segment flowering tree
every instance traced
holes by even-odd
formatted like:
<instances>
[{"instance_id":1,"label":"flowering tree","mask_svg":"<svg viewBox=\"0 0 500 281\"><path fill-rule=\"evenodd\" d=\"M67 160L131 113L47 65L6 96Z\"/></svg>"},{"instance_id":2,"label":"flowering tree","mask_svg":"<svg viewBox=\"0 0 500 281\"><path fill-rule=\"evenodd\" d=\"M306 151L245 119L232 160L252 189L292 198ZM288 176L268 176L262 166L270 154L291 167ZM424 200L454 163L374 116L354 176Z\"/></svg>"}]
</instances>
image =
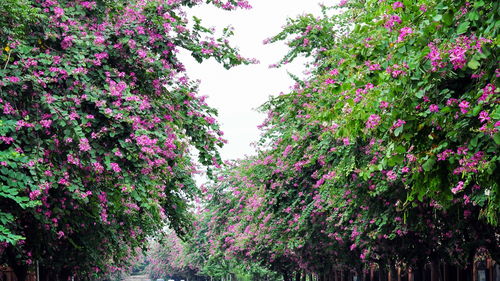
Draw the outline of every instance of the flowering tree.
<instances>
[{"instance_id":1,"label":"flowering tree","mask_svg":"<svg viewBox=\"0 0 500 281\"><path fill-rule=\"evenodd\" d=\"M498 102L498 26L497 1L360 1L350 0L333 7L323 7L323 16L319 18L307 15L291 20L282 32L268 41L287 40L291 50L278 65L287 63L299 55L311 56L310 77L298 83L290 93L273 98L261 108L268 114L258 156L243 161L222 175L223 185L211 191L221 199L211 209L216 220L214 224L214 244L230 257L264 263L283 274L285 280L289 280L292 272L309 271L326 275L331 267L361 270L362 266L375 262L393 271L395 264L417 267L441 260L463 266L470 263L478 249L485 248L496 261L500 259L499 223L500 200L498 158L500 116Z\"/></svg>"},{"instance_id":2,"label":"flowering tree","mask_svg":"<svg viewBox=\"0 0 500 281\"><path fill-rule=\"evenodd\" d=\"M218 248L218 241L215 240L215 223L218 217L213 217L211 212L208 212L198 209L189 237L182 240L172 231L167 231L165 236L150 241L149 248L147 254L147 264L146 271L152 279L161 278L170 278L190 280L276 280L277 276L272 272L254 262L249 262L233 259Z\"/></svg>"},{"instance_id":3,"label":"flowering tree","mask_svg":"<svg viewBox=\"0 0 500 281\"><path fill-rule=\"evenodd\" d=\"M0 124L0 263L6 262L14 267L20 280L24 279L27 269L35 260L40 262L42 280L64 279L77 273L81 276L118 270L146 242L145 238L163 227L166 222L181 235L185 232L188 219L186 199L197 191L191 175L199 170L193 163L190 150L196 150L201 164L209 168L221 162L217 150L224 142L214 117L217 113L196 94L197 84L189 80L177 55L179 48L187 49L199 61L213 57L226 67L251 62L240 56L227 40L232 32L228 29L218 38L196 18L192 28L183 10L202 1L165 0L123 1L19 1L9 0L0 2L0 107L2 111ZM249 8L247 1L206 1L224 9Z\"/></svg>"},{"instance_id":4,"label":"flowering tree","mask_svg":"<svg viewBox=\"0 0 500 281\"><path fill-rule=\"evenodd\" d=\"M173 232L169 232L162 241L152 241L148 255L148 265L146 269L152 279L167 277L171 277L181 275L186 276L189 270L186 259L187 255L184 251L184 246L179 238Z\"/></svg>"}]
</instances>

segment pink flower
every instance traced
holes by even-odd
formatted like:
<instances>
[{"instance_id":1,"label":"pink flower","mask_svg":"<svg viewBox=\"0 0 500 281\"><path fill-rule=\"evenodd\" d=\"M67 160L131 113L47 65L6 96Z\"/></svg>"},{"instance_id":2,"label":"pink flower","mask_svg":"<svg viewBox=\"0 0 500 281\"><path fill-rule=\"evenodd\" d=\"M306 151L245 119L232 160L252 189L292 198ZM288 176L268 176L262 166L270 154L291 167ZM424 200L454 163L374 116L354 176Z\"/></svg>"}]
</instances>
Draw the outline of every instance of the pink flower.
<instances>
[{"instance_id":1,"label":"pink flower","mask_svg":"<svg viewBox=\"0 0 500 281\"><path fill-rule=\"evenodd\" d=\"M100 52L102 53L98 53L94 54L94 57L100 60L105 59L109 57L108 53L104 52Z\"/></svg>"},{"instance_id":2,"label":"pink flower","mask_svg":"<svg viewBox=\"0 0 500 281\"><path fill-rule=\"evenodd\" d=\"M454 69L464 68L466 61L465 57L466 49L464 49L460 46L456 46L456 47L450 50L449 53L450 54L449 58L453 65L454 65Z\"/></svg>"},{"instance_id":3,"label":"pink flower","mask_svg":"<svg viewBox=\"0 0 500 281\"><path fill-rule=\"evenodd\" d=\"M347 4L348 0L341 0L338 5L340 7L341 7Z\"/></svg>"},{"instance_id":4,"label":"pink flower","mask_svg":"<svg viewBox=\"0 0 500 281\"><path fill-rule=\"evenodd\" d=\"M16 83L20 81L20 78L12 76L10 77L6 77L6 79L7 79L12 83Z\"/></svg>"},{"instance_id":5,"label":"pink flower","mask_svg":"<svg viewBox=\"0 0 500 281\"><path fill-rule=\"evenodd\" d=\"M128 44L131 49L135 49L137 45L135 44L137 44L135 40L131 39L128 41Z\"/></svg>"},{"instance_id":6,"label":"pink flower","mask_svg":"<svg viewBox=\"0 0 500 281\"><path fill-rule=\"evenodd\" d=\"M90 151L91 149L90 145L89 144L88 139L84 138L80 139L79 147L80 151L87 152L85 151Z\"/></svg>"},{"instance_id":7,"label":"pink flower","mask_svg":"<svg viewBox=\"0 0 500 281\"><path fill-rule=\"evenodd\" d=\"M37 190L34 190L30 192L29 197L31 200L35 200L36 199L40 196L41 192L38 188Z\"/></svg>"},{"instance_id":8,"label":"pink flower","mask_svg":"<svg viewBox=\"0 0 500 281\"><path fill-rule=\"evenodd\" d=\"M399 119L398 119L393 126L393 128L398 128L404 125L405 123L406 125L406 121Z\"/></svg>"},{"instance_id":9,"label":"pink flower","mask_svg":"<svg viewBox=\"0 0 500 281\"><path fill-rule=\"evenodd\" d=\"M289 153L293 150L293 146L292 145L288 145L283 152L283 157L287 157Z\"/></svg>"},{"instance_id":10,"label":"pink flower","mask_svg":"<svg viewBox=\"0 0 500 281\"><path fill-rule=\"evenodd\" d=\"M242 0L238 1L238 4L237 2L238 7L245 9L250 9L253 7L247 2L249 1L240 1Z\"/></svg>"},{"instance_id":11,"label":"pink flower","mask_svg":"<svg viewBox=\"0 0 500 281\"><path fill-rule=\"evenodd\" d=\"M137 52L139 56L139 57L143 58L147 57L147 53L144 49L140 49L138 50L137 51Z\"/></svg>"},{"instance_id":12,"label":"pink flower","mask_svg":"<svg viewBox=\"0 0 500 281\"><path fill-rule=\"evenodd\" d=\"M334 84L336 81L333 79L330 78L326 79L324 83L327 85L330 84Z\"/></svg>"},{"instance_id":13,"label":"pink flower","mask_svg":"<svg viewBox=\"0 0 500 281\"><path fill-rule=\"evenodd\" d=\"M10 103L6 102L5 103L3 107L3 113L7 115L14 114L16 113L16 110L12 107Z\"/></svg>"},{"instance_id":14,"label":"pink flower","mask_svg":"<svg viewBox=\"0 0 500 281\"><path fill-rule=\"evenodd\" d=\"M459 181L456 187L452 188L451 191L453 194L457 194L459 191L463 190L464 186L464 182L463 181Z\"/></svg>"},{"instance_id":15,"label":"pink flower","mask_svg":"<svg viewBox=\"0 0 500 281\"><path fill-rule=\"evenodd\" d=\"M57 18L58 18L64 15L64 9L63 9L60 7L54 7L54 12Z\"/></svg>"},{"instance_id":16,"label":"pink flower","mask_svg":"<svg viewBox=\"0 0 500 281\"><path fill-rule=\"evenodd\" d=\"M467 147L463 146L459 147L457 149L457 154L460 155L466 155L469 149Z\"/></svg>"},{"instance_id":17,"label":"pink flower","mask_svg":"<svg viewBox=\"0 0 500 281\"><path fill-rule=\"evenodd\" d=\"M431 61L432 69L434 71L438 70L437 69L437 67L444 67L445 64L441 62L442 58L441 59L441 55L437 47L432 43L431 43L428 45L431 51L429 53L426 57L427 58Z\"/></svg>"},{"instance_id":18,"label":"pink flower","mask_svg":"<svg viewBox=\"0 0 500 281\"><path fill-rule=\"evenodd\" d=\"M81 6L88 9L92 9L96 6L96 2L92 1L93 2L86 1L84 1L80 3Z\"/></svg>"},{"instance_id":19,"label":"pink flower","mask_svg":"<svg viewBox=\"0 0 500 281\"><path fill-rule=\"evenodd\" d=\"M401 33L399 34L397 42L402 42L404 39L408 34L412 34L413 32L412 28L408 27L405 27L401 28L399 32Z\"/></svg>"},{"instance_id":20,"label":"pink flower","mask_svg":"<svg viewBox=\"0 0 500 281\"><path fill-rule=\"evenodd\" d=\"M117 163L112 162L111 164L110 162L110 165L113 171L117 173L121 172L121 169Z\"/></svg>"},{"instance_id":21,"label":"pink flower","mask_svg":"<svg viewBox=\"0 0 500 281\"><path fill-rule=\"evenodd\" d=\"M409 162L415 162L417 159L415 155L411 154L407 154L406 157Z\"/></svg>"},{"instance_id":22,"label":"pink flower","mask_svg":"<svg viewBox=\"0 0 500 281\"><path fill-rule=\"evenodd\" d=\"M61 179L57 182L62 185L66 185L66 186L70 184L70 182L65 178L59 178Z\"/></svg>"},{"instance_id":23,"label":"pink flower","mask_svg":"<svg viewBox=\"0 0 500 281\"><path fill-rule=\"evenodd\" d=\"M399 8L404 8L404 4L402 2L398 1L394 3L393 2L392 8L395 10Z\"/></svg>"},{"instance_id":24,"label":"pink flower","mask_svg":"<svg viewBox=\"0 0 500 281\"><path fill-rule=\"evenodd\" d=\"M386 175L388 180L391 181L392 181L396 180L397 176L395 172L391 171L388 171Z\"/></svg>"},{"instance_id":25,"label":"pink flower","mask_svg":"<svg viewBox=\"0 0 500 281\"><path fill-rule=\"evenodd\" d=\"M470 106L469 102L468 102L464 100L465 101L460 102L459 107L461 111L462 114L466 114L468 112L469 104Z\"/></svg>"},{"instance_id":26,"label":"pink flower","mask_svg":"<svg viewBox=\"0 0 500 281\"><path fill-rule=\"evenodd\" d=\"M212 54L213 52L213 50L209 49L202 48L202 51L200 51L204 54Z\"/></svg>"},{"instance_id":27,"label":"pink flower","mask_svg":"<svg viewBox=\"0 0 500 281\"><path fill-rule=\"evenodd\" d=\"M80 194L81 198L85 199L86 198L90 196L91 194L92 196L92 192L90 191L85 191L87 192L83 192Z\"/></svg>"},{"instance_id":28,"label":"pink flower","mask_svg":"<svg viewBox=\"0 0 500 281\"><path fill-rule=\"evenodd\" d=\"M447 106L451 106L459 102L458 101L458 100L454 98L451 98L447 100L446 104Z\"/></svg>"},{"instance_id":29,"label":"pink flower","mask_svg":"<svg viewBox=\"0 0 500 281\"><path fill-rule=\"evenodd\" d=\"M479 115L479 119L481 122L482 123L489 121L490 119L488 112L484 111L482 111Z\"/></svg>"},{"instance_id":30,"label":"pink flower","mask_svg":"<svg viewBox=\"0 0 500 281\"><path fill-rule=\"evenodd\" d=\"M66 36L68 37L64 37L64 38L61 42L61 47L64 49L66 49L72 46L73 44L73 37L71 36Z\"/></svg>"},{"instance_id":31,"label":"pink flower","mask_svg":"<svg viewBox=\"0 0 500 281\"><path fill-rule=\"evenodd\" d=\"M432 112L439 112L439 106L435 104L431 104L429 107L429 111Z\"/></svg>"},{"instance_id":32,"label":"pink flower","mask_svg":"<svg viewBox=\"0 0 500 281\"><path fill-rule=\"evenodd\" d=\"M52 123L52 120L41 120L40 123L42 126L42 127L46 128L50 128Z\"/></svg>"},{"instance_id":33,"label":"pink flower","mask_svg":"<svg viewBox=\"0 0 500 281\"><path fill-rule=\"evenodd\" d=\"M98 173L102 173L104 171L104 167L98 162L93 162L92 165L93 169Z\"/></svg>"},{"instance_id":34,"label":"pink flower","mask_svg":"<svg viewBox=\"0 0 500 281\"><path fill-rule=\"evenodd\" d=\"M65 233L63 231L59 231L57 234L58 239L60 239L65 236Z\"/></svg>"},{"instance_id":35,"label":"pink flower","mask_svg":"<svg viewBox=\"0 0 500 281\"><path fill-rule=\"evenodd\" d=\"M364 260L366 259L366 255L368 254L368 250L365 249L365 251L364 249L360 256L361 259Z\"/></svg>"},{"instance_id":36,"label":"pink flower","mask_svg":"<svg viewBox=\"0 0 500 281\"><path fill-rule=\"evenodd\" d=\"M115 81L111 80L109 83L110 95L116 97L122 97L123 93L126 89L127 88L127 84L125 82L121 81L117 83Z\"/></svg>"},{"instance_id":37,"label":"pink flower","mask_svg":"<svg viewBox=\"0 0 500 281\"><path fill-rule=\"evenodd\" d=\"M379 107L379 108L384 109L382 108L387 108L389 105L389 103L385 101L381 101Z\"/></svg>"},{"instance_id":38,"label":"pink flower","mask_svg":"<svg viewBox=\"0 0 500 281\"><path fill-rule=\"evenodd\" d=\"M485 86L485 88L483 88L483 94L479 99L479 101L486 101L490 95L494 95L496 89L495 85L490 83Z\"/></svg>"},{"instance_id":39,"label":"pink flower","mask_svg":"<svg viewBox=\"0 0 500 281\"><path fill-rule=\"evenodd\" d=\"M395 15L391 15L387 21L384 25L385 28L389 30L392 30L396 23L400 23L399 24L402 22L399 16Z\"/></svg>"},{"instance_id":40,"label":"pink flower","mask_svg":"<svg viewBox=\"0 0 500 281\"><path fill-rule=\"evenodd\" d=\"M368 119L366 122L366 128L370 129L374 128L379 125L381 120L380 116L376 115L377 114L372 114Z\"/></svg>"},{"instance_id":41,"label":"pink flower","mask_svg":"<svg viewBox=\"0 0 500 281\"><path fill-rule=\"evenodd\" d=\"M447 149L441 153L437 154L438 160L439 161L443 161L445 160L454 153L451 149Z\"/></svg>"}]
</instances>

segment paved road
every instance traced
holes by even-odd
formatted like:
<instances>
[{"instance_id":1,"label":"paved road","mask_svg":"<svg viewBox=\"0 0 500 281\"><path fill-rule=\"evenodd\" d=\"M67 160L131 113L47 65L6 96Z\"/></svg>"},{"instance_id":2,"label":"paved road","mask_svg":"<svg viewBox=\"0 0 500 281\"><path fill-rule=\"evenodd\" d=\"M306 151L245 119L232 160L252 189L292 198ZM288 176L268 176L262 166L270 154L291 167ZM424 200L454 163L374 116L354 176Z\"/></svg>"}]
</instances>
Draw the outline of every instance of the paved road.
<instances>
[{"instance_id":1,"label":"paved road","mask_svg":"<svg viewBox=\"0 0 500 281\"><path fill-rule=\"evenodd\" d=\"M134 276L130 276L124 279L123 281L151 281L151 279L149 279L147 275L138 275Z\"/></svg>"}]
</instances>

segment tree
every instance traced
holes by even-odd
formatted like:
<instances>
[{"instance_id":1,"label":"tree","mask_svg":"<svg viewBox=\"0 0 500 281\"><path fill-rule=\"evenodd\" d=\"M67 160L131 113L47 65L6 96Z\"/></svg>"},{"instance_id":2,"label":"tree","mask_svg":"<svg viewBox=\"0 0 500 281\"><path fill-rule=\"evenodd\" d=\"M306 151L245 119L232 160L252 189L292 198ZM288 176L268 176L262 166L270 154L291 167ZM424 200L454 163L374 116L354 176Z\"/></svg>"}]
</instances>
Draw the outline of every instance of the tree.
<instances>
[{"instance_id":1,"label":"tree","mask_svg":"<svg viewBox=\"0 0 500 281\"><path fill-rule=\"evenodd\" d=\"M187 199L198 191L191 176L198 170L190 153L197 150L199 162L210 170L221 161L217 150L223 143L222 135L214 118L216 111L205 103L204 98L197 95L197 85L187 77L177 55L178 48L187 49L199 61L213 57L226 67L250 63L228 44L231 29L226 29L221 37L217 37L196 18L191 29L183 10L199 2L177 0L131 1L42 1L10 0L0 3L0 41L2 45L0 76L0 102L3 113L0 117L0 181L0 263L9 263L22 281L27 270L36 260L40 263L42 280L66 279L78 273L78 278L119 270L135 252L146 244L146 238L164 227L166 223L182 236L188 226ZM248 8L246 1L206 1L224 9Z\"/></svg>"},{"instance_id":2,"label":"tree","mask_svg":"<svg viewBox=\"0 0 500 281\"><path fill-rule=\"evenodd\" d=\"M232 257L259 262L284 273L284 280L290 279L290 272L304 269L324 275L332 266L360 271L363 265L375 263L392 271L396 264L417 267L431 261L440 260L463 266L470 263L479 249L484 248L498 261L500 250L498 217L500 205L498 170L499 123L498 88L498 3L494 1L354 1L343 1L336 7L323 7L323 16L318 18L308 15L290 20L282 32L268 41L288 40L290 51L279 64L284 64L300 55L311 57L310 76L303 80L299 79L290 93L271 98L261 109L269 116L262 126L264 131L256 156L242 161L221 176L223 184L212 192L222 198L213 207L215 236L221 250Z\"/></svg>"}]
</instances>

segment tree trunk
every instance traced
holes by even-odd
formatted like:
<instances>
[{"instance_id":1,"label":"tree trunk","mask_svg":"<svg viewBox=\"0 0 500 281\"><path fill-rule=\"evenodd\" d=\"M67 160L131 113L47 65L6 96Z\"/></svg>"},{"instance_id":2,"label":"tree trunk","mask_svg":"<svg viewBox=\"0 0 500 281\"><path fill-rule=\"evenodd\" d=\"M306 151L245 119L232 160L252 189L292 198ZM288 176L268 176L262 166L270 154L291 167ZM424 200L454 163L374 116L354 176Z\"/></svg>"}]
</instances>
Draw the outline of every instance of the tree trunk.
<instances>
[{"instance_id":1,"label":"tree trunk","mask_svg":"<svg viewBox=\"0 0 500 281\"><path fill-rule=\"evenodd\" d=\"M299 270L295 272L295 281L301 281L301 271Z\"/></svg>"},{"instance_id":2,"label":"tree trunk","mask_svg":"<svg viewBox=\"0 0 500 281\"><path fill-rule=\"evenodd\" d=\"M379 281L387 281L388 279L387 273L385 269L381 266L379 264Z\"/></svg>"},{"instance_id":3,"label":"tree trunk","mask_svg":"<svg viewBox=\"0 0 500 281\"><path fill-rule=\"evenodd\" d=\"M443 281L441 280L440 263L436 259L432 259L434 260L431 263L431 281Z\"/></svg>"},{"instance_id":4,"label":"tree trunk","mask_svg":"<svg viewBox=\"0 0 500 281\"><path fill-rule=\"evenodd\" d=\"M419 265L415 267L412 272L413 277L413 281L424 281L424 270L423 266Z\"/></svg>"},{"instance_id":5,"label":"tree trunk","mask_svg":"<svg viewBox=\"0 0 500 281\"><path fill-rule=\"evenodd\" d=\"M289 277L289 273L286 271L285 271L281 274L283 274L283 280L286 281L291 281Z\"/></svg>"},{"instance_id":6,"label":"tree trunk","mask_svg":"<svg viewBox=\"0 0 500 281\"><path fill-rule=\"evenodd\" d=\"M388 276L388 280L391 281L397 281L397 275L395 267L391 262L389 266Z\"/></svg>"}]
</instances>

